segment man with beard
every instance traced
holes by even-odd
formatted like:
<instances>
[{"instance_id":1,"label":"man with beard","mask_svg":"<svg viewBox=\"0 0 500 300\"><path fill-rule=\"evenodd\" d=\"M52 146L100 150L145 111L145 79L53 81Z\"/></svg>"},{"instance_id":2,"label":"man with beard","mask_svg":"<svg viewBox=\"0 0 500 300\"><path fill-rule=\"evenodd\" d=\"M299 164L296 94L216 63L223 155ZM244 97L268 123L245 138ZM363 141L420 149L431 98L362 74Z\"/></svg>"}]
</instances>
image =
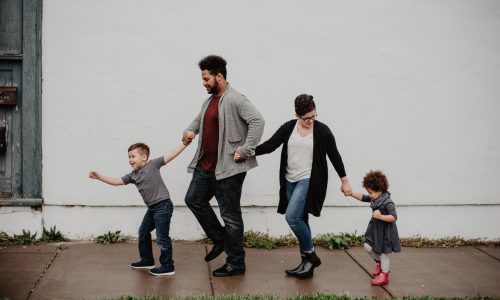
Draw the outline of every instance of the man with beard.
<instances>
[{"instance_id":1,"label":"man with beard","mask_svg":"<svg viewBox=\"0 0 500 300\"><path fill-rule=\"evenodd\" d=\"M194 158L188 167L188 172L192 172L193 176L185 198L185 202L195 216L208 237L213 243L213 248L205 257L205 261L211 261L225 251L227 255L226 263L221 267L213 271L213 276L220 277L237 275L245 273L245 252L243 248L243 238L244 230L240 202L243 181L248 170L257 166L257 162L254 156L255 149L261 138L264 127L264 119L258 111L246 97L231 87L226 80L226 62L221 56L211 55L202 59L199 63L204 87L211 96L204 102L200 112L183 134L183 143L187 145L199 134L198 146ZM225 227L222 226L209 202L215 195ZM234 160L235 152L239 155L240 159Z\"/></svg>"}]
</instances>

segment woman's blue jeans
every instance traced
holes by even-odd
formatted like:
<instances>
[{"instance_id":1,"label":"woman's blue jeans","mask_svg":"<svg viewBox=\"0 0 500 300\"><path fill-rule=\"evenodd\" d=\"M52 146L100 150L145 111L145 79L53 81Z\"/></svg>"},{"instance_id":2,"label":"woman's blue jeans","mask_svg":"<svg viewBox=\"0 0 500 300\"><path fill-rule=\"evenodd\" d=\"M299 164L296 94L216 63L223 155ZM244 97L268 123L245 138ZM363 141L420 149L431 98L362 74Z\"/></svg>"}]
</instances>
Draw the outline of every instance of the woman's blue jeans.
<instances>
[{"instance_id":1,"label":"woman's blue jeans","mask_svg":"<svg viewBox=\"0 0 500 300\"><path fill-rule=\"evenodd\" d=\"M299 242L301 254L313 250L313 245L311 231L308 221L308 213L304 213L304 209L308 195L309 185L309 178L293 182L293 183L286 180L285 183L285 187L288 204L285 215L286 220Z\"/></svg>"},{"instance_id":2,"label":"woman's blue jeans","mask_svg":"<svg viewBox=\"0 0 500 300\"><path fill-rule=\"evenodd\" d=\"M170 199L167 199L149 206L145 214L139 229L139 242L138 240L139 253L142 261L148 263L154 263L152 248L151 232L156 228L157 243L160 249L160 264L170 269L174 267L174 263L172 257L172 243L169 235L170 223L173 211L173 205Z\"/></svg>"}]
</instances>

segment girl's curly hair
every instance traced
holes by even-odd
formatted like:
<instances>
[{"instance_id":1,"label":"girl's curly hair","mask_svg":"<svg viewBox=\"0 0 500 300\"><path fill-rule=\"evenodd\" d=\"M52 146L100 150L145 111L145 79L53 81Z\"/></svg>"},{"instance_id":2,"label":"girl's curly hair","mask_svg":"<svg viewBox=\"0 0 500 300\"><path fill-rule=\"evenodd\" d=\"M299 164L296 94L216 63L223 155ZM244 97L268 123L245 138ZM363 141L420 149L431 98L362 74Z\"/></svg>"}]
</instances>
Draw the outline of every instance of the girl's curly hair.
<instances>
[{"instance_id":1,"label":"girl's curly hair","mask_svg":"<svg viewBox=\"0 0 500 300\"><path fill-rule=\"evenodd\" d=\"M302 116L310 112L316 108L315 104L313 100L313 95L302 94L298 96L297 96L295 100L295 111L298 116Z\"/></svg>"},{"instance_id":2,"label":"girl's curly hair","mask_svg":"<svg viewBox=\"0 0 500 300\"><path fill-rule=\"evenodd\" d=\"M379 170L370 170L365 176L362 183L364 188L366 189L370 189L376 192L387 192L389 185L387 178L383 172Z\"/></svg>"}]
</instances>

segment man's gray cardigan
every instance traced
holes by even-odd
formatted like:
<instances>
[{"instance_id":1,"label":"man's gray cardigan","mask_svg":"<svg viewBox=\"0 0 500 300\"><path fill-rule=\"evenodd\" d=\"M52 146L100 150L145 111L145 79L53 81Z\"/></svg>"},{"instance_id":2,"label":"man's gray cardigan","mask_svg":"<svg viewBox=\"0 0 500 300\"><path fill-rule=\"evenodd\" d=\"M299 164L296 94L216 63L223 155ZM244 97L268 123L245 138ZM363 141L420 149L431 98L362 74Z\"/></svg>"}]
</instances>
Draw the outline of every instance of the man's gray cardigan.
<instances>
[{"instance_id":1,"label":"man's gray cardigan","mask_svg":"<svg viewBox=\"0 0 500 300\"><path fill-rule=\"evenodd\" d=\"M257 162L254 155L256 147L259 143L263 133L265 121L259 112L246 97L234 89L228 84L226 90L219 101L218 111L219 115L219 130L218 157L215 174L217 180L229 177L239 173L245 172L257 166ZM203 104L200 112L186 130L195 132L199 137L197 151L192 161L188 167L188 172L193 173L202 155L203 132L204 116L209 103L212 98L212 95ZM246 159L241 162L234 162L234 152L239 146L241 153Z\"/></svg>"}]
</instances>

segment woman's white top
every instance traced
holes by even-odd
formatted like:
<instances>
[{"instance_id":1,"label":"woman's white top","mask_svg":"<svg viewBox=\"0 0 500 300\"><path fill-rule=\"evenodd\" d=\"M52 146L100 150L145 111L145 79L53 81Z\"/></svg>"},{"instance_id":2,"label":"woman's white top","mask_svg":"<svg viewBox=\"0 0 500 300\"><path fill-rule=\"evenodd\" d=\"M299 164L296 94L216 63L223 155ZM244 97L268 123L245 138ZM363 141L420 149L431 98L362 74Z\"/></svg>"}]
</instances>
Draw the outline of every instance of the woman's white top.
<instances>
[{"instance_id":1,"label":"woman's white top","mask_svg":"<svg viewBox=\"0 0 500 300\"><path fill-rule=\"evenodd\" d=\"M298 126L298 120L288 142L288 156L286 169L287 171L285 177L289 182L296 182L303 179L310 178L313 158L313 132L304 137L299 134L297 126Z\"/></svg>"}]
</instances>

